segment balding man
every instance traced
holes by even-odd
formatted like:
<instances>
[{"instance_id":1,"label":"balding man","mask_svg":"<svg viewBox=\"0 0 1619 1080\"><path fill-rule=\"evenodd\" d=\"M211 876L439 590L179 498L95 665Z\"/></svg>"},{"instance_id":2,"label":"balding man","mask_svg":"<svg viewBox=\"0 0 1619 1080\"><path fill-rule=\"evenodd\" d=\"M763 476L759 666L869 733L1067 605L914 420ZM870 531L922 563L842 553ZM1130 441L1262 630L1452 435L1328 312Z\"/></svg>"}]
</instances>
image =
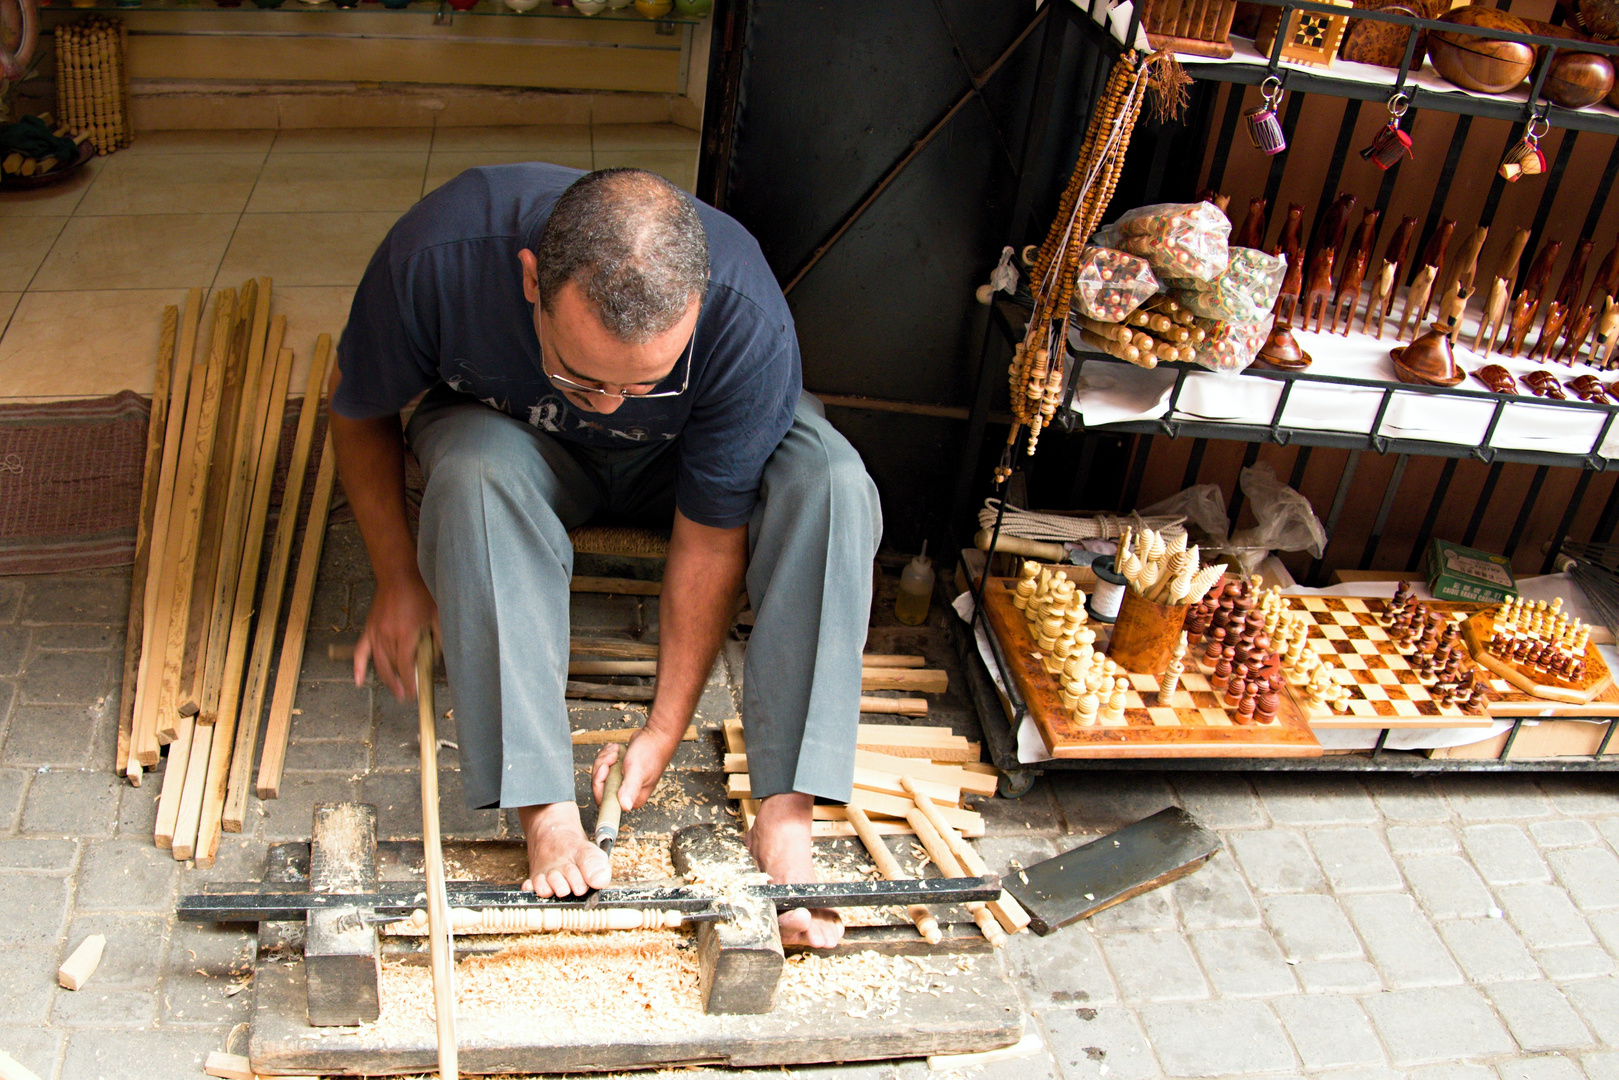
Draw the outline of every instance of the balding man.
<instances>
[{"instance_id":1,"label":"balding man","mask_svg":"<svg viewBox=\"0 0 1619 1080\"><path fill-rule=\"evenodd\" d=\"M849 800L873 559L882 528L876 492L857 454L801 389L800 358L790 311L756 241L736 222L647 171L619 169L588 173L541 164L472 168L426 197L396 224L368 265L340 344L331 407L338 466L373 565L378 588L354 662L357 681L371 662L398 696L414 694L414 646L422 629L438 627L456 703L461 766L469 807L517 807L529 850L529 888L544 896L581 895L610 881L608 859L586 838L574 794L573 757L564 695L569 651L570 529L592 522L673 527L660 602L659 678L647 719L623 752L622 807L633 810L648 799L686 730L745 583L757 619L747 649L743 711L754 797L762 800L747 846L774 882L812 882L811 828L814 799ZM781 915L784 940L830 946L842 935L835 913L798 911ZM416 539L405 513L404 454L407 441L428 476ZM597 801L617 746L598 756L592 776ZM427 392L402 431L399 411Z\"/></svg>"}]
</instances>

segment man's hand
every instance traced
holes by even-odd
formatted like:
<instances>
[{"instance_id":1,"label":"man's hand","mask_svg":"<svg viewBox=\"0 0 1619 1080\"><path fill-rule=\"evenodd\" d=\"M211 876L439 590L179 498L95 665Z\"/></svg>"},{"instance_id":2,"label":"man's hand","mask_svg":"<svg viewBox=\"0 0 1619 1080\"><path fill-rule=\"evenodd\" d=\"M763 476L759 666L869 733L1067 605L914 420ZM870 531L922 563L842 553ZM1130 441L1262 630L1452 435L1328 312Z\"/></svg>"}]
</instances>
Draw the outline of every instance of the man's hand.
<instances>
[{"instance_id":1,"label":"man's hand","mask_svg":"<svg viewBox=\"0 0 1619 1080\"><path fill-rule=\"evenodd\" d=\"M354 674L356 685L364 684L368 662L375 662L379 679L401 700L414 697L417 689L415 664L418 641L423 630L429 627L438 635L438 615L435 602L419 575L412 575L386 585L380 582L368 615L365 629L356 646L354 658Z\"/></svg>"},{"instance_id":2,"label":"man's hand","mask_svg":"<svg viewBox=\"0 0 1619 1080\"><path fill-rule=\"evenodd\" d=\"M684 735L683 728L671 738L649 727L644 727L634 734L624 752L623 776L618 796L622 810L632 810L641 807L650 797ZM595 800L600 805L608 772L621 755L618 744L608 744L599 753L592 769L592 788Z\"/></svg>"}]
</instances>

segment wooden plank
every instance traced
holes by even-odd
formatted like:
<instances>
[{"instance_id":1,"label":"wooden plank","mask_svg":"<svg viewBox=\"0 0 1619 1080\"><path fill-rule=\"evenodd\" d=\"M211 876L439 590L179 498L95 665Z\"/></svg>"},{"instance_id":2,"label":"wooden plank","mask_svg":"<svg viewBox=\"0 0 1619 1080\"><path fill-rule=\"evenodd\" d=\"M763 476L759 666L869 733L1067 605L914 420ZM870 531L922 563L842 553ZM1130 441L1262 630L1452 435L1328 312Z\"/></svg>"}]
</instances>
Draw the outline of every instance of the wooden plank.
<instances>
[{"instance_id":1,"label":"wooden plank","mask_svg":"<svg viewBox=\"0 0 1619 1080\"><path fill-rule=\"evenodd\" d=\"M191 753L194 743L195 715L178 716L176 736L169 744L158 801L154 830L154 845L166 851L171 848L177 824L180 804Z\"/></svg>"},{"instance_id":2,"label":"wooden plank","mask_svg":"<svg viewBox=\"0 0 1619 1080\"><path fill-rule=\"evenodd\" d=\"M914 804L909 796L898 796L857 788L852 792L851 801L869 815L903 819ZM966 835L983 836L984 825L982 816L974 811L943 805L939 811L951 825ZM727 797L741 801L754 801L748 776L744 774L729 774L727 778ZM828 810L826 820L846 820L837 807L816 807L817 812Z\"/></svg>"},{"instance_id":3,"label":"wooden plank","mask_svg":"<svg viewBox=\"0 0 1619 1080\"><path fill-rule=\"evenodd\" d=\"M607 657L623 659L657 659L659 646L654 643L587 637L572 637L570 641L570 651L573 655L581 657Z\"/></svg>"},{"instance_id":4,"label":"wooden plank","mask_svg":"<svg viewBox=\"0 0 1619 1080\"><path fill-rule=\"evenodd\" d=\"M857 731L857 748L899 758L929 760L938 763L965 764L978 762L981 751L980 745L951 733L947 727L910 727L901 725L859 724ZM745 734L740 724L726 726L724 730L728 753L745 753Z\"/></svg>"},{"instance_id":5,"label":"wooden plank","mask_svg":"<svg viewBox=\"0 0 1619 1080\"><path fill-rule=\"evenodd\" d=\"M583 675L610 676L614 675L653 676L657 675L657 661L640 659L615 659L613 660L571 660L568 665L568 675Z\"/></svg>"},{"instance_id":6,"label":"wooden plank","mask_svg":"<svg viewBox=\"0 0 1619 1080\"><path fill-rule=\"evenodd\" d=\"M1122 829L1006 877L1003 884L1029 914L1033 931L1042 935L1192 873L1222 847L1219 838L1181 808L1171 807Z\"/></svg>"},{"instance_id":7,"label":"wooden plank","mask_svg":"<svg viewBox=\"0 0 1619 1080\"><path fill-rule=\"evenodd\" d=\"M224 1053L219 1051L211 1051L207 1056L204 1065L204 1074L222 1080L257 1080L256 1074L252 1070L247 1056Z\"/></svg>"},{"instance_id":8,"label":"wooden plank","mask_svg":"<svg viewBox=\"0 0 1619 1080\"><path fill-rule=\"evenodd\" d=\"M965 793L987 796L994 796L999 773L970 772L958 764L936 764L926 759L904 758L857 749L854 763L859 767L953 785L960 788Z\"/></svg>"},{"instance_id":9,"label":"wooden plank","mask_svg":"<svg viewBox=\"0 0 1619 1080\"><path fill-rule=\"evenodd\" d=\"M572 745L601 745L611 743L625 744L635 733L641 730L640 726L634 728L583 730L572 731ZM695 726L688 726L682 737L682 741L695 741L699 735Z\"/></svg>"},{"instance_id":10,"label":"wooden plank","mask_svg":"<svg viewBox=\"0 0 1619 1080\"><path fill-rule=\"evenodd\" d=\"M1129 690L1123 721L1081 725L1061 703L1057 683L1044 668L1023 616L1011 603L1015 580L991 577L984 590L984 610L1007 659L1011 674L1052 756L1060 758L1224 757L1308 757L1321 755L1322 749L1290 694L1283 694L1277 719L1269 724L1238 724L1210 690L1207 679L1189 659L1172 707L1157 706L1157 673L1128 673ZM1097 627L1096 649L1106 649L1108 627Z\"/></svg>"},{"instance_id":11,"label":"wooden plank","mask_svg":"<svg viewBox=\"0 0 1619 1080\"><path fill-rule=\"evenodd\" d=\"M260 799L274 798L278 796L309 618L335 480L336 459L329 430L322 453L305 532L287 624L281 647L280 660L256 786Z\"/></svg>"},{"instance_id":12,"label":"wooden plank","mask_svg":"<svg viewBox=\"0 0 1619 1080\"><path fill-rule=\"evenodd\" d=\"M859 709L863 713L897 715L924 717L928 715L928 701L924 698L898 697L888 697L864 695L860 699Z\"/></svg>"},{"instance_id":13,"label":"wooden plank","mask_svg":"<svg viewBox=\"0 0 1619 1080\"><path fill-rule=\"evenodd\" d=\"M202 724L199 717L194 725L191 750L178 804L170 848L177 862L191 859L195 850L206 783L211 761L211 749L215 734L215 725Z\"/></svg>"},{"instance_id":14,"label":"wooden plank","mask_svg":"<svg viewBox=\"0 0 1619 1080\"><path fill-rule=\"evenodd\" d=\"M187 409L198 326L203 304L203 291L199 288L190 289L181 324L180 342L175 354L159 484L152 526L151 551L162 561L169 551L168 538L185 426L189 422ZM137 780L142 766L157 762L156 729L143 723L152 713L145 705L146 695L156 695L162 660L159 644L167 639L167 613L158 606L163 573L161 561L157 573L149 573L144 584L140 658L131 717L130 755L125 772Z\"/></svg>"},{"instance_id":15,"label":"wooden plank","mask_svg":"<svg viewBox=\"0 0 1619 1080\"><path fill-rule=\"evenodd\" d=\"M887 654L865 653L862 657L862 666L868 668L902 668L919 669L928 666L925 656L910 654Z\"/></svg>"},{"instance_id":16,"label":"wooden plank","mask_svg":"<svg viewBox=\"0 0 1619 1080\"><path fill-rule=\"evenodd\" d=\"M331 343L329 335L318 336L299 418L258 621L228 777L222 824L223 831L240 832L244 822L254 757L285 582L296 531L297 510L301 497L320 404L325 390Z\"/></svg>"},{"instance_id":17,"label":"wooden plank","mask_svg":"<svg viewBox=\"0 0 1619 1080\"><path fill-rule=\"evenodd\" d=\"M661 581L648 581L633 579L592 576L574 576L570 582L570 592L577 592L625 595L655 596L660 594L662 585Z\"/></svg>"},{"instance_id":18,"label":"wooden plank","mask_svg":"<svg viewBox=\"0 0 1619 1080\"><path fill-rule=\"evenodd\" d=\"M944 694L948 688L948 673L940 669L888 668L862 667L862 691L890 690L914 693Z\"/></svg>"},{"instance_id":19,"label":"wooden plank","mask_svg":"<svg viewBox=\"0 0 1619 1080\"><path fill-rule=\"evenodd\" d=\"M196 846L193 855L200 867L212 866L222 827L222 815L238 718L268 511L294 353L279 346L284 335L285 317L278 317L271 329L271 342L276 356L259 443L245 543L228 641L214 736L211 742L207 781L203 795Z\"/></svg>"},{"instance_id":20,"label":"wooden plank","mask_svg":"<svg viewBox=\"0 0 1619 1080\"><path fill-rule=\"evenodd\" d=\"M128 614L117 733L115 768L120 775L127 772L133 721L136 678L145 618L144 598L151 552L153 525L162 470L166 428L173 380L173 356L179 327L179 308L171 305L163 309L149 422Z\"/></svg>"}]
</instances>

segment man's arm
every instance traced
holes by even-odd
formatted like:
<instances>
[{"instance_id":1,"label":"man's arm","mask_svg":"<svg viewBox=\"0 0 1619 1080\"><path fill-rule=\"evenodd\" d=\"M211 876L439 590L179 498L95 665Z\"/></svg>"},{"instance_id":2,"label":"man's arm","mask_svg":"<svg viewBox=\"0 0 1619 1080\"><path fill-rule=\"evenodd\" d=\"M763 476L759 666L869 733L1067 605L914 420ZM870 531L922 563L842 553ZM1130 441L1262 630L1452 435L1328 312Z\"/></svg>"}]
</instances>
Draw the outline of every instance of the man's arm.
<instances>
[{"instance_id":1,"label":"man's arm","mask_svg":"<svg viewBox=\"0 0 1619 1080\"><path fill-rule=\"evenodd\" d=\"M660 642L656 693L644 729L633 738L626 750L620 801L627 810L639 807L648 799L685 733L734 613L747 562L747 526L725 529L697 524L677 511L667 557L659 608ZM593 788L599 804L607 771L618 756L618 747L609 746L599 755L593 771Z\"/></svg>"},{"instance_id":2,"label":"man's arm","mask_svg":"<svg viewBox=\"0 0 1619 1080\"><path fill-rule=\"evenodd\" d=\"M405 443L397 415L361 420L346 419L334 411L330 413L330 427L339 474L368 552L377 585L364 632L356 645L354 668L356 684L363 683L368 662L375 662L380 680L402 699L415 695L415 649L422 629L437 626L437 608L418 571L405 505ZM330 394L335 395L341 372L334 370Z\"/></svg>"}]
</instances>

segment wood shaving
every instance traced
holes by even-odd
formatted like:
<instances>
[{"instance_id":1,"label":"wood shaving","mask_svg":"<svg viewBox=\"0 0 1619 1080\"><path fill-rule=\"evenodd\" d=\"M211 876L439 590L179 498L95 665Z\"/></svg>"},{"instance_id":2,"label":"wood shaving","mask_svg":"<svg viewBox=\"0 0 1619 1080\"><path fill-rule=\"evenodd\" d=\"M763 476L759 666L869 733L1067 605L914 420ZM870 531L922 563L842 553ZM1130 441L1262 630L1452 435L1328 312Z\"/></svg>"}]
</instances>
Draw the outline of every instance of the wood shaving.
<instances>
[{"instance_id":1,"label":"wood shaving","mask_svg":"<svg viewBox=\"0 0 1619 1080\"><path fill-rule=\"evenodd\" d=\"M953 991L947 972L933 965L938 958L903 955L890 956L868 951L827 956L811 953L795 954L787 959L778 996L778 1009L801 1011L810 1006L841 996L845 1004L845 1014L853 1018L887 1018L899 1012L902 994L928 993L935 996ZM952 964L959 973L972 972L975 958L959 955Z\"/></svg>"},{"instance_id":2,"label":"wood shaving","mask_svg":"<svg viewBox=\"0 0 1619 1080\"><path fill-rule=\"evenodd\" d=\"M666 1039L671 1029L703 1017L693 936L681 930L622 931L610 935L561 933L533 936L493 956L471 956L455 965L457 1015L475 1016L492 1025L508 1025L514 1030L564 1030L581 1034ZM381 1014L375 1023L360 1026L361 1035L385 1042L432 1040L434 1030L432 975L429 966L390 959L381 968Z\"/></svg>"},{"instance_id":3,"label":"wood shaving","mask_svg":"<svg viewBox=\"0 0 1619 1080\"><path fill-rule=\"evenodd\" d=\"M626 882L674 879L678 876L670 856L670 839L667 835L649 834L642 836L626 835L614 844L611 856L612 879L616 882Z\"/></svg>"}]
</instances>

